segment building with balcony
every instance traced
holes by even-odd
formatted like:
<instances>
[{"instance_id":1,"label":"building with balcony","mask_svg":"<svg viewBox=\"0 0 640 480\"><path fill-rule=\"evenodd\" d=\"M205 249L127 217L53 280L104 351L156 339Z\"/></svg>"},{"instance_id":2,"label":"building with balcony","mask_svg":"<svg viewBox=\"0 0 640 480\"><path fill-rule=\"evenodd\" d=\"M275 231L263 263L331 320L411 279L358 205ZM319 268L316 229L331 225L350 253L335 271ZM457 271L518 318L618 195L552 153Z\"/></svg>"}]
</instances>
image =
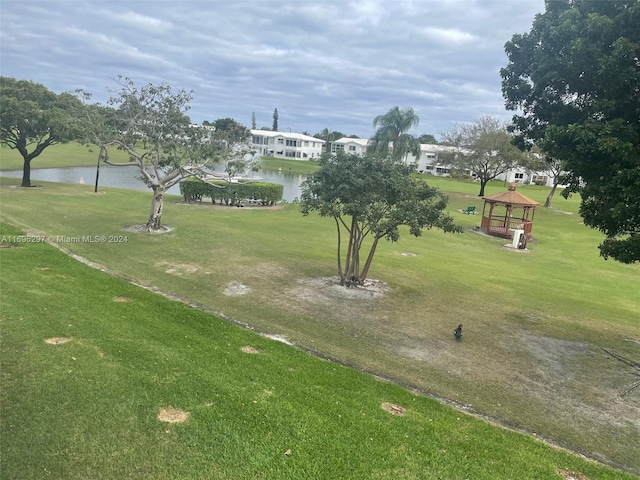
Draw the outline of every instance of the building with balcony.
<instances>
[{"instance_id":1,"label":"building with balcony","mask_svg":"<svg viewBox=\"0 0 640 480\"><path fill-rule=\"evenodd\" d=\"M252 147L258 156L265 157L286 158L302 160L314 160L319 158L322 153L325 141L311 136L298 133L270 131L264 130L251 130L252 139L251 142Z\"/></svg>"}]
</instances>

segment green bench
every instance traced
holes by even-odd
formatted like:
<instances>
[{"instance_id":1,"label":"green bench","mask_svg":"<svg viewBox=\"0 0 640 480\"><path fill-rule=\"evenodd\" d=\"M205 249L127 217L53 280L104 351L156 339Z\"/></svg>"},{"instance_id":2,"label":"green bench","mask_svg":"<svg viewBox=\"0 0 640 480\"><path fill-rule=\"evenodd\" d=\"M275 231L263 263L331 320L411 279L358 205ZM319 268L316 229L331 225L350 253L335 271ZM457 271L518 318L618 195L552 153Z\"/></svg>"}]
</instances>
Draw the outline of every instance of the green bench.
<instances>
[{"instance_id":1,"label":"green bench","mask_svg":"<svg viewBox=\"0 0 640 480\"><path fill-rule=\"evenodd\" d=\"M473 214L474 215L475 215L475 211L476 207L474 206L469 206L464 210L462 210L462 213L469 215Z\"/></svg>"}]
</instances>

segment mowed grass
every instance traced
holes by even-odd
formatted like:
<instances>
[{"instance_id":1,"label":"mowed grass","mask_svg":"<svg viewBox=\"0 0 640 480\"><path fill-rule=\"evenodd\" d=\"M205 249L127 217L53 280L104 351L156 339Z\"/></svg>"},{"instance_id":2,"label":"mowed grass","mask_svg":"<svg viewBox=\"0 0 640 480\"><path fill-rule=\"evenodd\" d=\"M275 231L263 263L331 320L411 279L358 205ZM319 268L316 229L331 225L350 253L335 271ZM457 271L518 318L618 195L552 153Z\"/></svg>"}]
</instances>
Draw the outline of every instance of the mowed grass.
<instances>
[{"instance_id":1,"label":"mowed grass","mask_svg":"<svg viewBox=\"0 0 640 480\"><path fill-rule=\"evenodd\" d=\"M98 157L98 149L94 146L89 147L73 142L71 143L54 145L45 149L42 154L32 160L31 165L31 169L88 166L92 166L96 165ZM3 145L0 148L0 170L22 170L24 162L23 158L17 150L11 149ZM127 161L127 155L122 151L111 149L109 154L112 160L118 162L123 162ZM28 149L31 151L32 147Z\"/></svg>"},{"instance_id":2,"label":"mowed grass","mask_svg":"<svg viewBox=\"0 0 640 480\"><path fill-rule=\"evenodd\" d=\"M31 161L31 169L48 168L58 168L96 165L98 157L98 149L94 146L86 146L73 142L63 144L57 144L45 149L42 154ZM265 157L260 160L260 167L269 170L280 170L294 173L305 174L313 173L318 167L318 161L305 161ZM0 170L21 170L23 166L23 159L18 151L2 145L0 149ZM127 162L127 154L112 147L108 152L112 160L118 162Z\"/></svg>"},{"instance_id":3,"label":"mowed grass","mask_svg":"<svg viewBox=\"0 0 640 480\"><path fill-rule=\"evenodd\" d=\"M331 220L316 216L302 217L296 204L274 209L226 208L180 203L178 197L168 198L163 219L176 230L164 235L137 235L124 232L122 227L145 222L151 194L109 189L95 195L89 186L46 184L40 189L13 188L19 180L2 179L0 195L2 218L31 232L49 235L64 247L139 282L176 295L264 331L285 336L291 341L359 368L436 395L620 467L640 472L640 397L637 390L622 399L619 394L635 381L634 370L604 353L603 347L636 360L640 357L640 267L602 260L596 248L603 236L583 225L577 213L579 199L556 197L553 209L536 209L534 235L527 254L503 248L507 241L474 233L482 210L477 184L432 177L424 177L450 195L450 212L468 229L463 235L446 235L433 230L416 239L403 232L399 243L381 243L370 274L388 285L386 295L368 299L335 297L328 288L314 287L307 280L335 276L335 227ZM82 236L127 236L126 243L83 243ZM523 185L519 190L542 203L549 189ZM464 324L463 342L454 342L453 329L460 323ZM245 286L245 295L228 295L228 287ZM487 194L506 189L502 182L491 182ZM479 215L466 216L460 210L475 204Z\"/></svg>"},{"instance_id":4,"label":"mowed grass","mask_svg":"<svg viewBox=\"0 0 640 480\"><path fill-rule=\"evenodd\" d=\"M534 438L502 429L401 387L312 356L300 350L263 337L210 314L173 301L78 262L47 243L14 242L19 230L1 223L0 236L14 247L0 249L1 280L2 373L0 436L2 479L104 479L127 478L182 479L337 479L541 479L564 478L629 479L634 477L546 445ZM182 423L164 423L157 416L166 407L180 409L190 416ZM406 409L403 415L392 414L381 407L387 403ZM66 338L68 343L48 344L45 339Z\"/></svg>"}]
</instances>

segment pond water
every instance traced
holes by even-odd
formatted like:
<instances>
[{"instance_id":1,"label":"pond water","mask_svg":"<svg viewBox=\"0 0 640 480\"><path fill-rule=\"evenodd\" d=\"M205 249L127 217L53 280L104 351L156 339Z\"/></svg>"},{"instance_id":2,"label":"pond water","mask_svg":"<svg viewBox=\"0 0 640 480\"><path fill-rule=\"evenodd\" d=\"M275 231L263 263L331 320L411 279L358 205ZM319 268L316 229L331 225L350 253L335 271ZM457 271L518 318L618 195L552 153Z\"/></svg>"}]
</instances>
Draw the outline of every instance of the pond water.
<instances>
[{"instance_id":1,"label":"pond water","mask_svg":"<svg viewBox=\"0 0 640 480\"><path fill-rule=\"evenodd\" d=\"M31 182L44 181L64 183L85 183L94 187L96 176L96 166L92 167L79 167L36 169L31 170ZM143 191L151 191L143 182L135 168L127 167L100 166L98 191L101 187L112 187ZM297 174L281 171L264 170L260 169L247 177L267 182L280 184L284 185L283 199L290 202L300 198L300 184L306 179L306 175ZM15 178L22 178L22 170L12 170L8 171L0 171L0 176ZM177 185L168 190L169 194L181 195Z\"/></svg>"}]
</instances>

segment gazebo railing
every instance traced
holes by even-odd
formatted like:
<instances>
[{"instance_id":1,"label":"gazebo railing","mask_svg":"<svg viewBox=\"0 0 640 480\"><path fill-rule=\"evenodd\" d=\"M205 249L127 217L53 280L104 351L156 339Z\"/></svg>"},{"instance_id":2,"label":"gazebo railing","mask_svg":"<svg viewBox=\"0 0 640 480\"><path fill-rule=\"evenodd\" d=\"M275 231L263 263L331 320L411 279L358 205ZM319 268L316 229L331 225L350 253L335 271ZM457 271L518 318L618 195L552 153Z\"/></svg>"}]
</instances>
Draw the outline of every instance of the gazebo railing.
<instances>
[{"instance_id":1,"label":"gazebo railing","mask_svg":"<svg viewBox=\"0 0 640 480\"><path fill-rule=\"evenodd\" d=\"M511 239L513 233L511 230L519 229L523 230L528 238L530 238L533 224L533 222L525 220L521 218L511 217L507 218L503 217L495 217L491 218L483 215L481 223L481 229L486 232L486 233Z\"/></svg>"}]
</instances>

